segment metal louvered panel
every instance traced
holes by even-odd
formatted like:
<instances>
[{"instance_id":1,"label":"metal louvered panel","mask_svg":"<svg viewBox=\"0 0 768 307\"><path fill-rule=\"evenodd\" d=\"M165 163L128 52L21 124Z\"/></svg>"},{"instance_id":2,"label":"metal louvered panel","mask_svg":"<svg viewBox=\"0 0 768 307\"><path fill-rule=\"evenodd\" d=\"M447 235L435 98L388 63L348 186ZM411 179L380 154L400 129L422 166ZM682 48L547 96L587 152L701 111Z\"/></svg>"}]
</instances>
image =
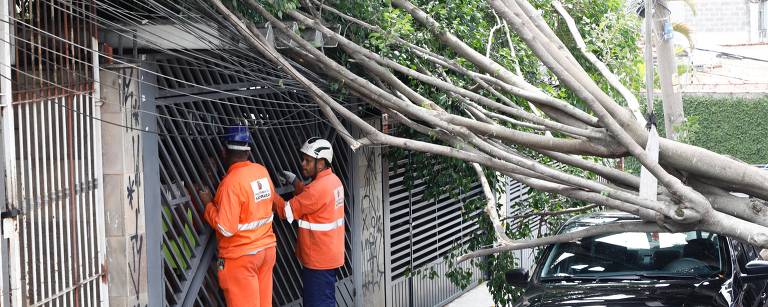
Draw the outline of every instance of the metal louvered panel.
<instances>
[{"instance_id":1,"label":"metal louvered panel","mask_svg":"<svg viewBox=\"0 0 768 307\"><path fill-rule=\"evenodd\" d=\"M506 197L507 217L527 214L533 211L530 207L525 206L523 202L527 200L531 191L530 187L509 178L506 191L507 195ZM525 219L518 219L512 220L511 229L519 229L524 224L531 228L532 233L535 234L546 230L546 222L539 216L532 216ZM510 252L515 256L517 266L522 268L531 269L536 260L537 249L532 248L530 249L518 250Z\"/></svg>"},{"instance_id":2,"label":"metal louvered panel","mask_svg":"<svg viewBox=\"0 0 768 307\"><path fill-rule=\"evenodd\" d=\"M523 214L524 209L517 205L515 205L519 202L525 201L528 197L528 195L530 188L523 184L513 180L509 179L506 190L507 196L506 201L507 199L507 210L508 216Z\"/></svg>"},{"instance_id":3,"label":"metal louvered panel","mask_svg":"<svg viewBox=\"0 0 768 307\"><path fill-rule=\"evenodd\" d=\"M212 54L215 60L198 58L191 59L164 56L153 59L158 71L163 74L157 81L159 92L157 100L161 180L163 187L163 212L164 230L163 237L165 293L166 302L170 307L192 302L197 306L223 306L223 299L218 287L216 274L211 265L215 249L214 235L202 217L204 206L194 192L203 185L214 191L225 172L219 153L224 149L221 140L225 127L247 122L255 142L251 152L251 160L267 167L273 179L281 169L300 174L300 156L297 150L307 138L314 136L326 137L334 144L335 154L332 168L345 185L346 241L345 265L337 270L337 299L340 306L352 305L353 292L352 273L350 265L351 245L350 231L351 201L350 167L351 151L324 121L315 104L304 93L292 87L289 78L270 69L271 65L259 59L220 58ZM273 225L277 238L277 263L274 271L273 300L276 305L289 305L300 304L302 284L300 278L301 267L295 256L296 231L293 226L283 221L275 221ZM279 87L245 76L245 70L239 74L230 72L233 67L247 67L249 76L253 71L258 78L286 79L285 87ZM278 186L277 191L287 197L292 191L292 186ZM230 69L221 70L213 69L225 65Z\"/></svg>"},{"instance_id":4,"label":"metal louvered panel","mask_svg":"<svg viewBox=\"0 0 768 307\"><path fill-rule=\"evenodd\" d=\"M404 159L389 163L388 180L390 228L391 268L391 298L390 302L392 306L435 306L445 304L464 292L456 287L445 277L447 266L440 257L448 254L453 246L463 244L480 231L474 218L484 213L480 210L471 213L469 218L462 217L462 204L468 200L484 196L479 182L474 185L467 191L460 191L458 199L453 199L448 195L441 195L431 200L425 195L428 183L422 178L414 178L409 183L406 177L411 170L414 158L410 155ZM530 188L516 181L507 179L504 199L507 216L519 215L528 213L532 210L522 204L529 196ZM520 267L529 267L533 266L535 250L514 251ZM530 225L536 233L544 222L539 216L533 216L523 221L517 221L510 227L517 228L524 223ZM431 279L420 276L408 276L408 270L431 269L438 273L438 277ZM471 270L473 286L481 279L483 272L468 263L460 265ZM435 165L435 173L450 171L441 165ZM556 168L562 168L565 166L557 163Z\"/></svg>"},{"instance_id":5,"label":"metal louvered panel","mask_svg":"<svg viewBox=\"0 0 768 307\"><path fill-rule=\"evenodd\" d=\"M443 262L442 257L448 254L451 249L466 242L479 231L477 223L471 218L482 214L480 210L471 214L469 220L462 217L463 205L468 200L483 196L479 182L466 191L460 191L458 199L446 194L430 199L425 195L427 184L423 179L416 179L408 185L406 174L413 167L410 154L406 159L389 163L388 170L388 205L390 221L389 225L391 258L389 262L391 269L390 305L395 306L435 306L443 304L464 292L451 283L445 275L448 271L447 264ZM408 270L433 270L438 273L438 277L431 279L420 276L408 276ZM461 265L473 271L473 286L481 277L479 270L466 263ZM435 172L448 171L443 165L435 165Z\"/></svg>"}]
</instances>

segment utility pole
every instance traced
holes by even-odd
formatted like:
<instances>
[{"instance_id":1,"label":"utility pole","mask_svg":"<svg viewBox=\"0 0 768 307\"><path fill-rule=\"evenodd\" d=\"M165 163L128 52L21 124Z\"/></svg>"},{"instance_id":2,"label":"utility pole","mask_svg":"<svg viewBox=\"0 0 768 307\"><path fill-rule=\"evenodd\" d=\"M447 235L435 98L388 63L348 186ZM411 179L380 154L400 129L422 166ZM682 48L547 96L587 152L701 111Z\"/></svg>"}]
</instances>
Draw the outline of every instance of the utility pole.
<instances>
[{"instance_id":1,"label":"utility pole","mask_svg":"<svg viewBox=\"0 0 768 307\"><path fill-rule=\"evenodd\" d=\"M683 136L679 128L685 121L681 94L677 91L674 83L676 79L677 71L676 60L672 41L673 33L672 25L670 19L670 11L665 0L655 0L655 13L653 16L655 23L655 28L658 32L657 56L664 115L664 125L666 133L666 138L676 140Z\"/></svg>"},{"instance_id":2,"label":"utility pole","mask_svg":"<svg viewBox=\"0 0 768 307\"><path fill-rule=\"evenodd\" d=\"M659 137L656 126L655 119L653 94L654 86L654 71L653 48L653 31L654 27L653 22L655 8L653 0L644 0L644 11L645 31L644 35L645 41L644 59L645 61L646 93L646 99L648 118L646 126L648 130L648 138L645 146L645 150L649 158L653 161L658 161L659 147ZM658 180L644 165L641 169L640 180L639 195L641 198L655 201L657 198L658 184Z\"/></svg>"}]
</instances>

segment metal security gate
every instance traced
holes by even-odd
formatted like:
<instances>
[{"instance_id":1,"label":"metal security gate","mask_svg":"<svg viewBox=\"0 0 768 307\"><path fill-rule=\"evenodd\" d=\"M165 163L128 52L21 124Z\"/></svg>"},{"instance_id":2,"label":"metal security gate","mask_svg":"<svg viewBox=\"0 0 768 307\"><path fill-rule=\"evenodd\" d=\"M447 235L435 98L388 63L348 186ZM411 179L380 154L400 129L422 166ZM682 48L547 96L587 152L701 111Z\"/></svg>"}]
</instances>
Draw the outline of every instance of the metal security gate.
<instances>
[{"instance_id":1,"label":"metal security gate","mask_svg":"<svg viewBox=\"0 0 768 307\"><path fill-rule=\"evenodd\" d=\"M170 306L223 306L224 302L219 290L212 260L215 255L215 236L203 218L204 206L195 192L203 185L214 191L226 171L219 158L223 148L221 139L227 126L248 123L255 143L250 160L266 165L273 180L279 170L288 170L300 174L298 148L310 136L323 136L334 142L335 155L332 168L345 184L347 221L350 221L352 203L349 163L351 159L351 152L324 120L315 103L309 99L297 84L259 58L240 59L235 57L222 57L211 52L210 57L159 55L148 60L156 66L158 94L156 99L158 118L160 169L160 180L162 185L163 225L162 245L165 292L165 302ZM277 236L277 263L274 271L273 300L276 305L298 305L301 297L300 265L294 255L296 234L295 227L276 219L273 226ZM353 286L349 255L351 251L350 222L345 223L347 248L345 265L337 271L337 299L340 306L352 306ZM291 193L293 187L278 187L278 192L284 195Z\"/></svg>"},{"instance_id":2,"label":"metal security gate","mask_svg":"<svg viewBox=\"0 0 768 307\"><path fill-rule=\"evenodd\" d=\"M2 59L3 68L10 68L14 125L3 128L6 163L16 163L5 169L6 193L19 211L6 214L17 222L18 244L9 251L12 289L7 303L14 306L103 306L107 304L106 285L103 278L104 248L103 198L101 188L101 142L97 91L93 84L98 81L97 57L93 53L95 28L91 18L58 7L56 2L18 0L11 5L3 1L4 9L10 7L11 39L4 35L3 44L11 43L12 56ZM90 1L80 1L76 5L86 11L93 10ZM8 162L11 147L16 158ZM3 95L10 94L9 87L3 86ZM3 73L5 86L8 75Z\"/></svg>"},{"instance_id":3,"label":"metal security gate","mask_svg":"<svg viewBox=\"0 0 768 307\"><path fill-rule=\"evenodd\" d=\"M456 246L461 246L480 231L474 219L484 212L480 210L463 214L463 204L473 198L483 197L482 188L478 182L465 191L459 191L459 196L455 198L447 193L436 197L429 197L426 192L428 183L422 178L405 178L412 175L412 167L417 164L435 163L433 159L415 159L421 153L409 153L406 158L389 164L388 182L389 200L385 205L389 205L391 257L391 306L438 306L446 303L464 292L445 276L449 268L442 258ZM472 269L471 287L484 277L479 269L465 262L460 267ZM436 278L431 278L420 275L408 274L417 270L427 271L432 270L438 274ZM436 174L446 171L448 166L434 164Z\"/></svg>"}]
</instances>

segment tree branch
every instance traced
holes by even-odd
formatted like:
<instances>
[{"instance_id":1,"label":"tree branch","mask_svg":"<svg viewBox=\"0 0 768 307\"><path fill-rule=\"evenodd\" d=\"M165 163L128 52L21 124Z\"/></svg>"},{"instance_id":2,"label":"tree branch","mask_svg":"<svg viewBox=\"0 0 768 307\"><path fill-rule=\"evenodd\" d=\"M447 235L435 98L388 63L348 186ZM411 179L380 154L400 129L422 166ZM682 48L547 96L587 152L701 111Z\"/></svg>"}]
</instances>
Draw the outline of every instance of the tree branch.
<instances>
[{"instance_id":1,"label":"tree branch","mask_svg":"<svg viewBox=\"0 0 768 307\"><path fill-rule=\"evenodd\" d=\"M614 110L619 106L595 84L593 80L579 67L572 65L570 53L557 47L563 44L550 41L546 34L542 34L539 29L535 27L524 10L520 9L515 1L489 0L491 6L504 18L508 21L520 36L549 69L578 96L588 104L611 134L635 156L677 199L681 200L682 206L670 217L686 223L692 223L712 209L708 201L699 193L683 184L679 179L667 173L658 163L651 160L649 156L624 129L639 126L632 121L619 124L613 116L606 108Z\"/></svg>"},{"instance_id":2,"label":"tree branch","mask_svg":"<svg viewBox=\"0 0 768 307\"><path fill-rule=\"evenodd\" d=\"M640 181L638 177L628 173L609 167L585 160L579 157L566 154L560 152L541 150L537 150L542 154L547 156L557 161L585 170L593 172L613 183L631 188L636 191L639 187Z\"/></svg>"},{"instance_id":3,"label":"tree branch","mask_svg":"<svg viewBox=\"0 0 768 307\"><path fill-rule=\"evenodd\" d=\"M586 211L597 207L596 203L580 207L553 211L543 211L527 213L527 214L516 215L505 218L506 220L510 220L523 219L535 216L540 216L544 217L549 216L553 216L569 214Z\"/></svg>"},{"instance_id":4,"label":"tree branch","mask_svg":"<svg viewBox=\"0 0 768 307\"><path fill-rule=\"evenodd\" d=\"M506 231L500 220L497 210L495 198L481 166L476 163L471 163L471 164L477 175L483 189L486 200L485 210L491 221L498 241L504 243L513 241L506 235Z\"/></svg>"},{"instance_id":5,"label":"tree branch","mask_svg":"<svg viewBox=\"0 0 768 307\"><path fill-rule=\"evenodd\" d=\"M620 200L603 193L597 193L588 191L557 183L549 182L533 178L527 178L513 174L507 174L507 175L520 182L540 191L549 192L554 193L617 210L630 213L639 216L642 220L660 223L664 220L663 215L667 210L663 204L659 203L649 203L640 205L629 201Z\"/></svg>"},{"instance_id":6,"label":"tree branch","mask_svg":"<svg viewBox=\"0 0 768 307\"><path fill-rule=\"evenodd\" d=\"M530 84L521 77L516 75L505 68L474 50L452 34L442 28L433 18L411 3L406 0L393 0L392 4L408 12L420 23L426 27L437 37L444 43L466 59L473 63L483 71L513 86L518 87L536 93L545 95L541 90ZM557 108L575 119L584 123L589 123L593 120L592 116L566 103L562 104L558 104ZM561 120L562 114L556 114L548 113L549 116L561 122L568 122L567 118Z\"/></svg>"},{"instance_id":7,"label":"tree branch","mask_svg":"<svg viewBox=\"0 0 768 307\"><path fill-rule=\"evenodd\" d=\"M486 256L503 252L543 246L551 244L575 241L582 238L606 234L626 232L669 232L652 223L646 222L625 222L623 223L617 223L593 226L584 229L562 234L527 240L519 240L491 248L483 249L466 254L457 258L457 264L470 259Z\"/></svg>"},{"instance_id":8,"label":"tree branch","mask_svg":"<svg viewBox=\"0 0 768 307\"><path fill-rule=\"evenodd\" d=\"M689 180L691 186L704 194L710 201L714 209L720 212L728 214L762 226L768 227L768 201L762 200L755 198L734 196L729 192L718 187L714 186L695 180Z\"/></svg>"},{"instance_id":9,"label":"tree branch","mask_svg":"<svg viewBox=\"0 0 768 307\"><path fill-rule=\"evenodd\" d=\"M328 105L336 102L333 99L305 77L299 72L283 57L273 48L266 44L266 40L260 32L256 31L249 31L247 26L242 22L242 18L229 11L220 0L211 0L211 2L221 14L225 16L249 42L253 46L272 61L283 68L289 75L305 86L311 94L330 123L352 150L358 148L361 144L355 140L338 119Z\"/></svg>"},{"instance_id":10,"label":"tree branch","mask_svg":"<svg viewBox=\"0 0 768 307\"><path fill-rule=\"evenodd\" d=\"M597 138L602 137L602 134L588 129L582 129L547 120L518 108L511 107L497 102L478 94L432 76L421 73L375 53L354 43L330 29L326 27L318 20L314 20L296 11L286 12L290 16L303 24L313 28L337 40L344 49L349 53L360 53L364 56L373 60L382 65L392 69L407 76L438 88L469 99L490 108L501 111L512 116L524 119L537 124L566 133L591 138Z\"/></svg>"},{"instance_id":11,"label":"tree branch","mask_svg":"<svg viewBox=\"0 0 768 307\"><path fill-rule=\"evenodd\" d=\"M608 83L618 91L626 101L629 108L635 116L636 120L643 126L647 123L640 111L639 102L633 93L621 83L620 79L601 61L592 53L588 50L575 22L559 1L553 1L552 5L564 19L568 28L571 33L573 38L576 43L577 47L581 52L598 70L608 82Z\"/></svg>"}]
</instances>

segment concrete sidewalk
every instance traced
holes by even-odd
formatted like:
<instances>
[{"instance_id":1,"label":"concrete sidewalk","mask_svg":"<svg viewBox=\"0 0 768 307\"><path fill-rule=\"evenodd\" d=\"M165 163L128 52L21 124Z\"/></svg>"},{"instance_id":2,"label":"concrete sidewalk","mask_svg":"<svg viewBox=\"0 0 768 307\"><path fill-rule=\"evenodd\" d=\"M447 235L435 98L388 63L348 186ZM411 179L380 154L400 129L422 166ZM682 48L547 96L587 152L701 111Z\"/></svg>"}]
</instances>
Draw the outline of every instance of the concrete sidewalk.
<instances>
[{"instance_id":1,"label":"concrete sidewalk","mask_svg":"<svg viewBox=\"0 0 768 307\"><path fill-rule=\"evenodd\" d=\"M481 307L487 307L494 306L494 303L485 282L483 282L474 288L470 290L466 293L462 295L446 305L448 307L460 307L464 306Z\"/></svg>"}]
</instances>

